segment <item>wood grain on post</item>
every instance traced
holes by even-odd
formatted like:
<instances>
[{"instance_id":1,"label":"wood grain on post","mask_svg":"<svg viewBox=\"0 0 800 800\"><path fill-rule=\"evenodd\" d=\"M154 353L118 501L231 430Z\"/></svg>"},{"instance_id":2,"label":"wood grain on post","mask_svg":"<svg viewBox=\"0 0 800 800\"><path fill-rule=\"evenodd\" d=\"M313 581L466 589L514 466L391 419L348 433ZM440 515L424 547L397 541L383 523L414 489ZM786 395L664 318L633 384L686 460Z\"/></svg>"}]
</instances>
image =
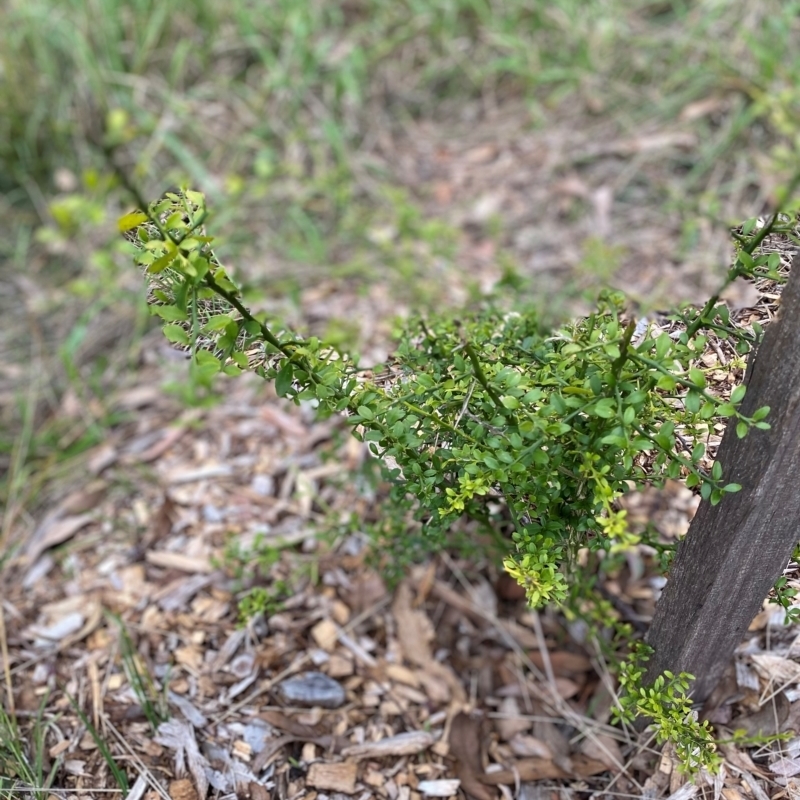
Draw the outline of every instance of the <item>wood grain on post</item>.
<instances>
[{"instance_id":1,"label":"wood grain on post","mask_svg":"<svg viewBox=\"0 0 800 800\"><path fill-rule=\"evenodd\" d=\"M800 259L796 253L777 319L771 322L756 353L751 354L746 379L748 389L740 411L750 417L760 406L770 406L770 431L752 429L744 439L737 438L735 417L729 420L718 454L724 483L735 482L743 487L739 493L725 495L716 507L704 500L693 520L685 540L680 544L667 584L657 607L647 641L655 649L645 681L650 683L665 670L696 675L692 698L703 702L716 685L773 584L780 577L800 536L800 323Z\"/></svg>"}]
</instances>

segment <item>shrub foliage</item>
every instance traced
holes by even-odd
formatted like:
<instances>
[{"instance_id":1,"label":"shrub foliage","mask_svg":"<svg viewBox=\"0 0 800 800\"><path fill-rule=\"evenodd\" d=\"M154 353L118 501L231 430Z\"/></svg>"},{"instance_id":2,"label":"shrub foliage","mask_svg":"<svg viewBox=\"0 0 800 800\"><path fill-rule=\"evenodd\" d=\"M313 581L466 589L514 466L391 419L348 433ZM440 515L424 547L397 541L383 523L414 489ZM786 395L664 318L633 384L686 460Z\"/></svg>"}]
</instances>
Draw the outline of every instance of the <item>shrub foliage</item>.
<instances>
[{"instance_id":1,"label":"shrub foliage","mask_svg":"<svg viewBox=\"0 0 800 800\"><path fill-rule=\"evenodd\" d=\"M553 331L542 331L531 311L502 309L489 301L484 309L464 316L409 320L387 371L361 370L353 360L315 338L301 339L268 320L255 317L242 303L238 289L213 254L203 227L207 214L202 194L189 192L169 194L146 210L124 216L119 225L137 245L136 259L149 278L153 312L165 320L164 333L170 341L191 350L194 380L209 381L218 373L235 374L249 369L274 382L278 395L315 404L321 414L345 412L355 432L388 467L391 477L416 499L430 539L441 543L453 522L464 514L483 520L500 509L511 518L513 546L504 567L524 586L532 606L566 599L579 548L614 552L638 544L615 501L633 486L682 478L713 503L741 487L725 481L718 463L704 470L709 426L721 418L735 416L740 437L753 425L766 428L767 407L746 418L738 410L746 388L739 384L727 398L710 391L699 357L706 350L708 334L734 336L738 353L745 355L761 334L757 324L747 331L731 323L727 306L715 297L702 309L685 309L675 334L626 317L623 295L605 291L592 314ZM777 274L777 256L751 256L767 227L763 228L742 246L727 281L742 275Z\"/></svg>"},{"instance_id":2,"label":"shrub foliage","mask_svg":"<svg viewBox=\"0 0 800 800\"><path fill-rule=\"evenodd\" d=\"M135 246L136 260L147 276L152 311L163 319L166 338L191 352L192 379L203 385L220 373L233 375L249 369L274 382L278 395L314 405L320 414L345 413L355 433L385 465L398 497L413 497L432 551L446 543L449 528L463 515L510 530L510 542L504 567L524 588L532 606L558 601L578 612L591 584L578 552L607 557L639 543L617 502L629 488L681 478L713 504L742 487L725 481L721 468L706 451L713 422L735 416L737 436L744 437L752 426L766 428L766 406L747 418L739 410L746 388L740 384L724 397L709 386L701 357L711 336L732 341L740 358L737 369L762 332L756 324L744 329L731 321L728 308L715 294L703 308L688 308L672 317L668 329L628 317L622 294L602 293L594 313L555 330L542 330L533 312L488 300L482 309L456 317L409 320L392 360L382 372L361 369L356 361L316 338L301 338L273 320L251 313L224 267L215 259L204 225L208 214L202 194L182 190L120 219L120 228ZM724 282L743 276L779 279L777 254L753 256L764 237L786 221L777 215L762 227L749 222L737 237L737 257ZM632 705L658 722L658 697L666 692L671 709L669 736L680 736L673 727L687 718L687 676L681 675L649 691L647 708ZM693 749L706 734L695 726L685 734ZM690 769L714 762L693 756Z\"/></svg>"}]
</instances>

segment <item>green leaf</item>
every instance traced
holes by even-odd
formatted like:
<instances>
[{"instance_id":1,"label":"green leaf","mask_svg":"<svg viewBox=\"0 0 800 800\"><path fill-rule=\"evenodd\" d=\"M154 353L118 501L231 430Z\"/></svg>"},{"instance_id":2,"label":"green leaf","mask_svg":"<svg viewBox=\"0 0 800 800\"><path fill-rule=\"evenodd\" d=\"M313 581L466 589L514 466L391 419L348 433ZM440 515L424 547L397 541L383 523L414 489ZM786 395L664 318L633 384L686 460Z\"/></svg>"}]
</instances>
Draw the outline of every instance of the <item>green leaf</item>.
<instances>
[{"instance_id":1,"label":"green leaf","mask_svg":"<svg viewBox=\"0 0 800 800\"><path fill-rule=\"evenodd\" d=\"M360 405L357 409L357 414L365 420L370 421L374 419L374 411L369 407L365 405Z\"/></svg>"},{"instance_id":2,"label":"green leaf","mask_svg":"<svg viewBox=\"0 0 800 800\"><path fill-rule=\"evenodd\" d=\"M701 395L694 391L690 391L685 398L685 403L687 411L694 414L699 411L701 404Z\"/></svg>"},{"instance_id":3,"label":"green leaf","mask_svg":"<svg viewBox=\"0 0 800 800\"><path fill-rule=\"evenodd\" d=\"M673 343L668 334L664 332L656 339L656 355L659 360L663 359L669 351Z\"/></svg>"},{"instance_id":4,"label":"green leaf","mask_svg":"<svg viewBox=\"0 0 800 800\"><path fill-rule=\"evenodd\" d=\"M225 336L230 339L231 345L235 342L240 332L240 326L235 320L231 320L224 326Z\"/></svg>"},{"instance_id":5,"label":"green leaf","mask_svg":"<svg viewBox=\"0 0 800 800\"><path fill-rule=\"evenodd\" d=\"M219 358L212 353L204 350L199 350L195 355L195 362L202 366L214 365L221 366L221 362Z\"/></svg>"},{"instance_id":6,"label":"green leaf","mask_svg":"<svg viewBox=\"0 0 800 800\"><path fill-rule=\"evenodd\" d=\"M194 375L202 381L209 381L212 377L220 372L222 368L221 360L208 351L201 350L195 353L193 365Z\"/></svg>"},{"instance_id":7,"label":"green leaf","mask_svg":"<svg viewBox=\"0 0 800 800\"><path fill-rule=\"evenodd\" d=\"M670 375L662 375L657 382L656 386L659 390L670 392L674 390L677 384L675 378Z\"/></svg>"},{"instance_id":8,"label":"green leaf","mask_svg":"<svg viewBox=\"0 0 800 800\"><path fill-rule=\"evenodd\" d=\"M173 324L165 325L162 330L165 337L171 342L182 345L187 345L191 344L190 338L186 331L181 326Z\"/></svg>"},{"instance_id":9,"label":"green leaf","mask_svg":"<svg viewBox=\"0 0 800 800\"><path fill-rule=\"evenodd\" d=\"M589 409L588 413L606 419L614 417L616 413L616 405L613 399L609 398L603 398L596 403Z\"/></svg>"},{"instance_id":10,"label":"green leaf","mask_svg":"<svg viewBox=\"0 0 800 800\"><path fill-rule=\"evenodd\" d=\"M187 223L184 222L183 215L183 210L179 211L174 211L167 219L164 224L164 227L170 230L176 230L183 231L187 229Z\"/></svg>"},{"instance_id":11,"label":"green leaf","mask_svg":"<svg viewBox=\"0 0 800 800\"><path fill-rule=\"evenodd\" d=\"M275 390L279 397L285 397L292 387L294 375L294 366L292 362L287 360L278 373L275 379Z\"/></svg>"},{"instance_id":12,"label":"green leaf","mask_svg":"<svg viewBox=\"0 0 800 800\"><path fill-rule=\"evenodd\" d=\"M747 270L752 270L754 265L754 261L751 255L744 250L740 250L738 254L738 262L742 264Z\"/></svg>"},{"instance_id":13,"label":"green leaf","mask_svg":"<svg viewBox=\"0 0 800 800\"><path fill-rule=\"evenodd\" d=\"M713 465L711 474L714 480L719 480L722 476L723 471L721 463L719 461L715 461Z\"/></svg>"},{"instance_id":14,"label":"green leaf","mask_svg":"<svg viewBox=\"0 0 800 800\"><path fill-rule=\"evenodd\" d=\"M226 314L212 316L208 319L203 327L203 331L210 332L217 331L225 329L232 321L231 317Z\"/></svg>"},{"instance_id":15,"label":"green leaf","mask_svg":"<svg viewBox=\"0 0 800 800\"><path fill-rule=\"evenodd\" d=\"M188 237L181 241L179 246L181 250L185 252L189 252L197 249L201 247L203 243L196 237Z\"/></svg>"},{"instance_id":16,"label":"green leaf","mask_svg":"<svg viewBox=\"0 0 800 800\"><path fill-rule=\"evenodd\" d=\"M515 397L511 395L505 395L500 398L502 403L504 407L510 410L514 410L520 407L519 400Z\"/></svg>"},{"instance_id":17,"label":"green leaf","mask_svg":"<svg viewBox=\"0 0 800 800\"><path fill-rule=\"evenodd\" d=\"M770 406L762 406L753 413L752 417L754 421L759 421L767 417L770 411Z\"/></svg>"},{"instance_id":18,"label":"green leaf","mask_svg":"<svg viewBox=\"0 0 800 800\"><path fill-rule=\"evenodd\" d=\"M147 215L141 211L138 210L124 215L118 219L118 229L120 233L124 233L148 221Z\"/></svg>"},{"instance_id":19,"label":"green leaf","mask_svg":"<svg viewBox=\"0 0 800 800\"><path fill-rule=\"evenodd\" d=\"M723 487L722 492L733 493L739 492L742 488L741 484L735 483L729 483Z\"/></svg>"},{"instance_id":20,"label":"green leaf","mask_svg":"<svg viewBox=\"0 0 800 800\"><path fill-rule=\"evenodd\" d=\"M743 421L739 421L736 426L736 434L739 439L743 438L748 434L749 427L747 423Z\"/></svg>"},{"instance_id":21,"label":"green leaf","mask_svg":"<svg viewBox=\"0 0 800 800\"><path fill-rule=\"evenodd\" d=\"M731 394L730 399L730 403L737 404L741 402L745 395L747 387L741 383L735 388Z\"/></svg>"},{"instance_id":22,"label":"green leaf","mask_svg":"<svg viewBox=\"0 0 800 800\"><path fill-rule=\"evenodd\" d=\"M700 419L707 420L714 416L717 411L717 407L711 402L706 401L702 406L700 410Z\"/></svg>"},{"instance_id":23,"label":"green leaf","mask_svg":"<svg viewBox=\"0 0 800 800\"><path fill-rule=\"evenodd\" d=\"M179 250L169 243L168 246L172 248L154 262L148 266L147 271L148 274L157 274L163 271L172 264L172 263L180 254Z\"/></svg>"},{"instance_id":24,"label":"green leaf","mask_svg":"<svg viewBox=\"0 0 800 800\"><path fill-rule=\"evenodd\" d=\"M549 399L550 404L554 409L557 413L562 414L566 411L567 406L564 400L557 392L552 392Z\"/></svg>"},{"instance_id":25,"label":"green leaf","mask_svg":"<svg viewBox=\"0 0 800 800\"><path fill-rule=\"evenodd\" d=\"M188 316L184 310L171 305L167 305L163 306L151 306L152 313L158 316L167 322L183 321L187 320Z\"/></svg>"},{"instance_id":26,"label":"green leaf","mask_svg":"<svg viewBox=\"0 0 800 800\"><path fill-rule=\"evenodd\" d=\"M701 388L705 388L706 384L705 374L699 368L693 367L689 369L689 379L696 387Z\"/></svg>"},{"instance_id":27,"label":"green leaf","mask_svg":"<svg viewBox=\"0 0 800 800\"><path fill-rule=\"evenodd\" d=\"M532 404L536 402L542 398L543 394L541 390L537 388L535 388L528 391L521 400L526 404Z\"/></svg>"}]
</instances>

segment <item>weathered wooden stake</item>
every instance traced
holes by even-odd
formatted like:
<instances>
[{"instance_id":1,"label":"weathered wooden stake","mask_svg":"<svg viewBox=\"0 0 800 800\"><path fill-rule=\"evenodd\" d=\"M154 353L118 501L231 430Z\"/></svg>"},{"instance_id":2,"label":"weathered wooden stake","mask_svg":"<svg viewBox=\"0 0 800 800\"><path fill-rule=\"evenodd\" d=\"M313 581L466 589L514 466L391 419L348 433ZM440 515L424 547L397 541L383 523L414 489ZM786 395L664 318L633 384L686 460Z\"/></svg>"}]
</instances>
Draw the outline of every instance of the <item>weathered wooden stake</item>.
<instances>
[{"instance_id":1,"label":"weathered wooden stake","mask_svg":"<svg viewBox=\"0 0 800 800\"><path fill-rule=\"evenodd\" d=\"M789 280L783 291L778 319L769 324L757 353L751 356L746 378L748 387L741 411L748 416L764 404L770 407L770 431L752 429L744 439L736 437L734 417L729 421L718 453L725 481L739 483L743 488L738 494L726 495L716 507L704 500L679 548L647 639L655 651L646 678L649 683L665 670L696 675L692 698L703 702L716 685L774 582L779 578L800 535L800 257L795 255Z\"/></svg>"}]
</instances>

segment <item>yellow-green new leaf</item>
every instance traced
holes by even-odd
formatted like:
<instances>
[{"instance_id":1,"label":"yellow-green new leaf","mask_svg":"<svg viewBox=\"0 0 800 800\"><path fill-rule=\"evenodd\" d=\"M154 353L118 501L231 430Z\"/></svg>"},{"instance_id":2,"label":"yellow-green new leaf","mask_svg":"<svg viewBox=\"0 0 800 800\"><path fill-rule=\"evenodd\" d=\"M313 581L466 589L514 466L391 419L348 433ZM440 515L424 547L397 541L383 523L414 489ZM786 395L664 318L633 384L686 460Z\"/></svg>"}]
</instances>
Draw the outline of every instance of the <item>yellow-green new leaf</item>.
<instances>
[{"instance_id":1,"label":"yellow-green new leaf","mask_svg":"<svg viewBox=\"0 0 800 800\"><path fill-rule=\"evenodd\" d=\"M147 215L140 211L135 211L124 215L118 219L118 229L122 234L133 229L146 222L148 219Z\"/></svg>"}]
</instances>

